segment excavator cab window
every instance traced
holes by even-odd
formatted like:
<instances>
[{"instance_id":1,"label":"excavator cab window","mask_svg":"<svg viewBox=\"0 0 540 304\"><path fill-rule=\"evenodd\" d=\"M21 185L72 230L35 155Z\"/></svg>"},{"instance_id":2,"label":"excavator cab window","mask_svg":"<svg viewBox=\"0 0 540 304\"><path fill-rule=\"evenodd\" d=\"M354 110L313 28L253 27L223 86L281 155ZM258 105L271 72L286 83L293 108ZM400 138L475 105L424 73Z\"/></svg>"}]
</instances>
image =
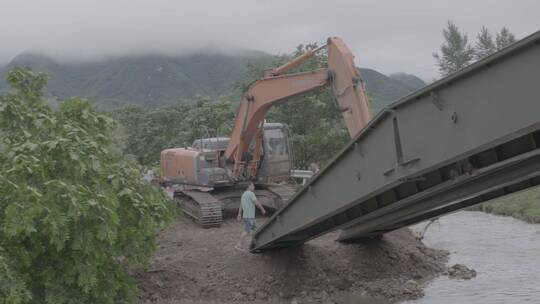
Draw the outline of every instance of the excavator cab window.
<instances>
[{"instance_id":1,"label":"excavator cab window","mask_svg":"<svg viewBox=\"0 0 540 304\"><path fill-rule=\"evenodd\" d=\"M287 139L283 129L276 128L276 129L265 130L265 156L272 160L277 160L288 159L288 155L289 155Z\"/></svg>"},{"instance_id":2,"label":"excavator cab window","mask_svg":"<svg viewBox=\"0 0 540 304\"><path fill-rule=\"evenodd\" d=\"M276 123L265 123L263 135L263 153L261 166L259 170L259 176L260 180L273 181L285 180L288 179L290 173L292 161L290 153L288 138L288 130L286 124Z\"/></svg>"}]
</instances>

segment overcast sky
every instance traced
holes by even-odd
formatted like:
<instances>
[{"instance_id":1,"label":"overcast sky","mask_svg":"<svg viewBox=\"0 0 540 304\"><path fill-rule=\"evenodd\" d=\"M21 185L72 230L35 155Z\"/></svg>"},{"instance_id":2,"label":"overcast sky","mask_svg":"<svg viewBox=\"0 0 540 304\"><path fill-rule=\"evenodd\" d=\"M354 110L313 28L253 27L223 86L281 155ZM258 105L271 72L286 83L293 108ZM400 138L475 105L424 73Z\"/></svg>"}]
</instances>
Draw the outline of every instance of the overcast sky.
<instances>
[{"instance_id":1,"label":"overcast sky","mask_svg":"<svg viewBox=\"0 0 540 304\"><path fill-rule=\"evenodd\" d=\"M291 52L297 44L315 41L324 41L327 36L341 36L352 49L358 66L372 68L387 74L401 71L415 74L429 81L438 75L432 54L442 43L442 29L450 18L473 39L483 24L494 32L506 25L519 39L540 29L540 0L503 1L487 0L454 0L450 1L420 0L395 1L333 0L316 1L272 0L217 0L213 1L149 0L0 0L0 64L5 64L22 51L39 51L63 60L86 59L135 53L155 53L178 54L200 50L256 49L271 53Z\"/></svg>"}]
</instances>

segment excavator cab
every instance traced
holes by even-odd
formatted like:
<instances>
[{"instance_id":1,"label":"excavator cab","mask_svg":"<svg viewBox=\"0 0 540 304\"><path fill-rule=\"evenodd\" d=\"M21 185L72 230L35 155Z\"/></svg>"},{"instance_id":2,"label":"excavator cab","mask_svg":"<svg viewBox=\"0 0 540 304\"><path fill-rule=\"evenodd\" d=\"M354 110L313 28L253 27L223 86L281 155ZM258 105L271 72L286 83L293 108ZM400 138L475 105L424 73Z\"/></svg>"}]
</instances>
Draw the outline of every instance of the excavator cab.
<instances>
[{"instance_id":1,"label":"excavator cab","mask_svg":"<svg viewBox=\"0 0 540 304\"><path fill-rule=\"evenodd\" d=\"M289 136L288 125L281 123L264 123L263 128L263 145L260 168L259 168L257 180L261 183L270 183L284 181L288 180L290 177L290 171L292 168L292 154L288 134Z\"/></svg>"}]
</instances>

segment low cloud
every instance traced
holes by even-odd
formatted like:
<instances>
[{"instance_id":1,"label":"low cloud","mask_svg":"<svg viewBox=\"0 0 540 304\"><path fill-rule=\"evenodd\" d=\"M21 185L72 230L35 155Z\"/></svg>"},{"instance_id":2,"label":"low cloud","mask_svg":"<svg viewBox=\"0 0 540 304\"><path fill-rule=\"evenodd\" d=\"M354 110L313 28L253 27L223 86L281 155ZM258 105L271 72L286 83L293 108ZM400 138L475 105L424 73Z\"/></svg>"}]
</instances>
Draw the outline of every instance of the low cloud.
<instances>
[{"instance_id":1,"label":"low cloud","mask_svg":"<svg viewBox=\"0 0 540 304\"><path fill-rule=\"evenodd\" d=\"M415 74L427 80L437 77L435 62L431 55L442 43L441 31L449 19L453 20L473 41L482 24L495 31L506 25L519 39L540 29L540 2L533 0L503 3L493 0L472 1L458 0L447 3L426 0L410 1L347 1L343 0L325 1L265 1L241 0L217 1L130 0L91 1L55 0L50 1L34 0L3 0L0 6L0 64L4 64L23 51L41 52L60 60L90 60L107 56L119 56L127 54L155 53L173 55L203 51L215 51L234 52L241 49L253 49L273 53L289 52L300 43L323 41L329 36L341 36L354 51L358 65L373 68L386 73L402 71Z\"/></svg>"}]
</instances>

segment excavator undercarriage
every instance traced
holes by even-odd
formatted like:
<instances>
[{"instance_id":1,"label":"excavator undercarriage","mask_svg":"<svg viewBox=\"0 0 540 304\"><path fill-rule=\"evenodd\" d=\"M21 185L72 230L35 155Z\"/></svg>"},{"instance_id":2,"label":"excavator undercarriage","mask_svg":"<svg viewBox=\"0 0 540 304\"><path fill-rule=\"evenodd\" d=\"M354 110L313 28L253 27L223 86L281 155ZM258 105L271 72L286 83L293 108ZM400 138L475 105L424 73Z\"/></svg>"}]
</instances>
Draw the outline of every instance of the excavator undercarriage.
<instances>
[{"instance_id":1,"label":"excavator undercarriage","mask_svg":"<svg viewBox=\"0 0 540 304\"><path fill-rule=\"evenodd\" d=\"M178 207L182 209L185 214L194 220L204 228L217 227L221 225L222 221L226 218L231 218L236 216L240 202L240 198L246 187L233 187L235 188L216 189L208 191L202 191L198 189L175 190L173 196ZM295 194L294 190L291 186L284 184L268 184L264 185L258 185L255 194L257 198L270 214L284 206L289 199Z\"/></svg>"}]
</instances>

